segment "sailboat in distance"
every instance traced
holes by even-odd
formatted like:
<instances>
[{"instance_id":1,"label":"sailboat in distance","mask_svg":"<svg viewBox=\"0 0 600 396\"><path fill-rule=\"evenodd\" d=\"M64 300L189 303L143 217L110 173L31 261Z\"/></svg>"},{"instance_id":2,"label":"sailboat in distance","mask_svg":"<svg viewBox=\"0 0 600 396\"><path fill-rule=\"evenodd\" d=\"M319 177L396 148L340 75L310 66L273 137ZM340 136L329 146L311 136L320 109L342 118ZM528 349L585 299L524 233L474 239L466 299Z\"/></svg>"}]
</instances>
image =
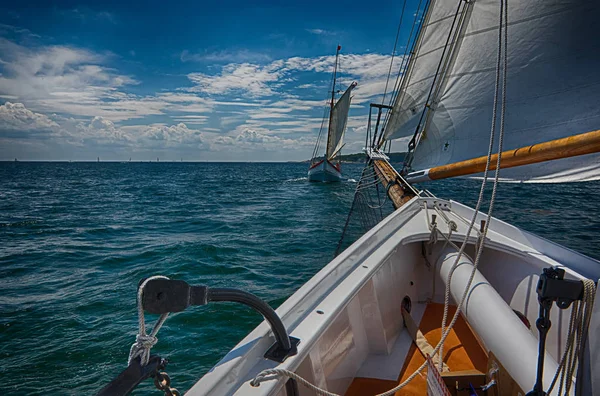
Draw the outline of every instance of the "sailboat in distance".
<instances>
[{"instance_id":1,"label":"sailboat in distance","mask_svg":"<svg viewBox=\"0 0 600 396\"><path fill-rule=\"evenodd\" d=\"M318 182L340 182L342 177L340 160L338 156L343 146L343 137L346 127L351 98L351 91L356 87L357 83L353 82L346 90L339 100L335 104L336 84L339 56L341 45L337 46L332 82L331 97L327 134L326 149L324 156L319 156L320 148L323 133L324 117L313 153L308 172L308 180Z\"/></svg>"},{"instance_id":2,"label":"sailboat in distance","mask_svg":"<svg viewBox=\"0 0 600 396\"><path fill-rule=\"evenodd\" d=\"M512 200L517 189L507 190L500 181L538 183L588 182L600 180L600 105L596 99L600 77L600 37L597 33L600 2L573 0L455 0L451 1L427 0L407 20L413 24L405 48L404 61L389 104L371 104L380 121L383 109L389 110L381 128L367 126L366 160L343 231L352 223L366 233L344 250L340 239L337 256L275 310L238 290L186 285L181 281L156 277L138 290L138 311L143 325L143 312L162 315L211 302L233 301L252 306L266 318L188 391L188 395L286 396L339 395L391 396L471 394L502 396L559 396L600 395L600 262L494 217L495 204L502 204L517 212L528 210ZM473 208L454 200L442 198L412 184L466 176L480 180L461 185L480 195ZM149 347L166 316L161 317L150 336L141 328L132 350L139 353L128 370L148 373ZM409 142L402 169L396 170L389 161L391 140ZM553 207L567 215L569 208L554 186L546 188L549 197L558 195ZM582 206L588 200L586 183L569 191ZM450 183L437 187L448 194L455 190ZM598 210L588 210L584 215L598 216ZM564 229L565 235L574 236L576 231ZM540 218L548 228L557 226Z\"/></svg>"}]
</instances>

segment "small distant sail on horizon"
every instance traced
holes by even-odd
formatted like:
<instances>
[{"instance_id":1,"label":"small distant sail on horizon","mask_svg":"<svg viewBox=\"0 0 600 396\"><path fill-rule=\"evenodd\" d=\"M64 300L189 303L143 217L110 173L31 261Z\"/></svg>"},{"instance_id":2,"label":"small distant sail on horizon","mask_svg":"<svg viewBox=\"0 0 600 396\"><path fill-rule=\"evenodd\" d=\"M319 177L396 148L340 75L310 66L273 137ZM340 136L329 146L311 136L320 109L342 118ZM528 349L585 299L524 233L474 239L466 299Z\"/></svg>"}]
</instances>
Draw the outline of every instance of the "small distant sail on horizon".
<instances>
[{"instance_id":1,"label":"small distant sail on horizon","mask_svg":"<svg viewBox=\"0 0 600 396\"><path fill-rule=\"evenodd\" d=\"M308 171L308 180L320 182L334 182L341 181L342 177L340 161L336 159L344 145L343 142L343 136L346 128L351 99L351 93L358 83L353 82L346 90L337 102L335 102L337 72L338 68L339 53L342 47L338 45L336 53L329 115L325 153L323 157L319 156L320 146L323 133L323 127L325 123L324 117L315 146Z\"/></svg>"}]
</instances>

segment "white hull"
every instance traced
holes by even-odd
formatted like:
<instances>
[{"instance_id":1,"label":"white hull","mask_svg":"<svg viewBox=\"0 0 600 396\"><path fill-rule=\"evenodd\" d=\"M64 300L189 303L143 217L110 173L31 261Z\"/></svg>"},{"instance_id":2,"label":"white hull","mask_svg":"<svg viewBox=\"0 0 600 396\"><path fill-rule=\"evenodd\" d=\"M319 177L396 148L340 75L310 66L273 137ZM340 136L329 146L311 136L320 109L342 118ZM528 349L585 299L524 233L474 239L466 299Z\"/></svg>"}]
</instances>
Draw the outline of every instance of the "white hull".
<instances>
[{"instance_id":1,"label":"white hull","mask_svg":"<svg viewBox=\"0 0 600 396\"><path fill-rule=\"evenodd\" d=\"M293 337L299 338L298 354L279 364L263 358L264 352L275 342L269 327L264 321L245 338L188 392L192 395L285 395L285 378L263 382L259 387L250 387L250 381L261 371L268 368L283 368L294 372L321 388L343 395L357 378L382 380L394 385L408 355L412 340L405 327L400 308L404 297L408 296L412 303L411 315L418 324L429 302L443 304L449 253L443 239L434 245L427 245L431 234L428 227L432 214L436 214L439 230L448 235L448 228L439 213L443 214L459 226L450 239L461 243L474 210L459 203L432 198L416 197L381 222L325 267L280 306L277 312ZM526 392L532 389L535 381L538 332L535 325L539 310L535 285L543 268L559 265L566 267L568 279L600 279L600 263L594 260L493 218L490 224L483 254L469 298L463 307L463 317L476 335L478 343L487 356L494 355L515 382ZM564 349L569 323L570 309L560 310L555 306L551 312L552 326L547 338L544 383L547 389ZM454 305L461 294L472 267L467 263L455 271L450 289ZM444 347L444 356L453 372L452 354L457 351ZM477 236L475 231L465 252L472 258ZM529 330L512 311L521 312L532 325ZM315 395L300 385L300 395ZM424 246L431 250L430 254L423 255ZM481 215L476 224L485 217Z\"/></svg>"},{"instance_id":2,"label":"white hull","mask_svg":"<svg viewBox=\"0 0 600 396\"><path fill-rule=\"evenodd\" d=\"M315 182L338 182L342 180L342 174L339 169L334 166L328 161L322 161L312 166L308 171L308 180Z\"/></svg>"}]
</instances>

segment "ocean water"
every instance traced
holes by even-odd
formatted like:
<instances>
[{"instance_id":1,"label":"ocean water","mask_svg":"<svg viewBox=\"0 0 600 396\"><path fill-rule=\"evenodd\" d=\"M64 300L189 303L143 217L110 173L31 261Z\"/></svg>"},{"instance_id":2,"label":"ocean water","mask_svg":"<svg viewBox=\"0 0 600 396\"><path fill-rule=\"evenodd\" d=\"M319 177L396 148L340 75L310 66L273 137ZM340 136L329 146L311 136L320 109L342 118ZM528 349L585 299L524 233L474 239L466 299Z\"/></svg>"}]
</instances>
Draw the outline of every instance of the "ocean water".
<instances>
[{"instance_id":1,"label":"ocean water","mask_svg":"<svg viewBox=\"0 0 600 396\"><path fill-rule=\"evenodd\" d=\"M129 349L137 334L136 289L139 279L157 274L216 287L236 287L255 293L276 307L332 259L362 167L358 164L345 164L346 181L339 184L315 184L306 182L306 164L230 163L0 163L0 370L4 392L31 394L92 394L125 368ZM501 184L495 216L595 258L600 258L598 203L600 199L600 183L560 185ZM259 315L241 306L221 303L192 309L170 316L158 335L159 341L152 351L170 360L167 370L176 388L185 391L262 319ZM466 180L448 180L425 186L437 195L472 205L476 202L478 182ZM137 394L150 393L153 388L148 380Z\"/></svg>"}]
</instances>

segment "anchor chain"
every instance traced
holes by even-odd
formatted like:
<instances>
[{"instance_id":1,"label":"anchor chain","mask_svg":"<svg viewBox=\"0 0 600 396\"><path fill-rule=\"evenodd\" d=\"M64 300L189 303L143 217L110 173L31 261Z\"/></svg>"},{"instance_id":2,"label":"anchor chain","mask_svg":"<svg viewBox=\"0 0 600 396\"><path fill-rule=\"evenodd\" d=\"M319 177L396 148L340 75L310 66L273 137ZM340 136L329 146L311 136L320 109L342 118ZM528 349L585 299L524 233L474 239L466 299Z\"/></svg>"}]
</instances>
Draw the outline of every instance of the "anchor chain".
<instances>
[{"instance_id":1,"label":"anchor chain","mask_svg":"<svg viewBox=\"0 0 600 396\"><path fill-rule=\"evenodd\" d=\"M181 393L175 388L171 387L171 380L169 375L165 372L157 372L154 378L154 382L155 386L158 390L164 391L165 396L181 396Z\"/></svg>"}]
</instances>

